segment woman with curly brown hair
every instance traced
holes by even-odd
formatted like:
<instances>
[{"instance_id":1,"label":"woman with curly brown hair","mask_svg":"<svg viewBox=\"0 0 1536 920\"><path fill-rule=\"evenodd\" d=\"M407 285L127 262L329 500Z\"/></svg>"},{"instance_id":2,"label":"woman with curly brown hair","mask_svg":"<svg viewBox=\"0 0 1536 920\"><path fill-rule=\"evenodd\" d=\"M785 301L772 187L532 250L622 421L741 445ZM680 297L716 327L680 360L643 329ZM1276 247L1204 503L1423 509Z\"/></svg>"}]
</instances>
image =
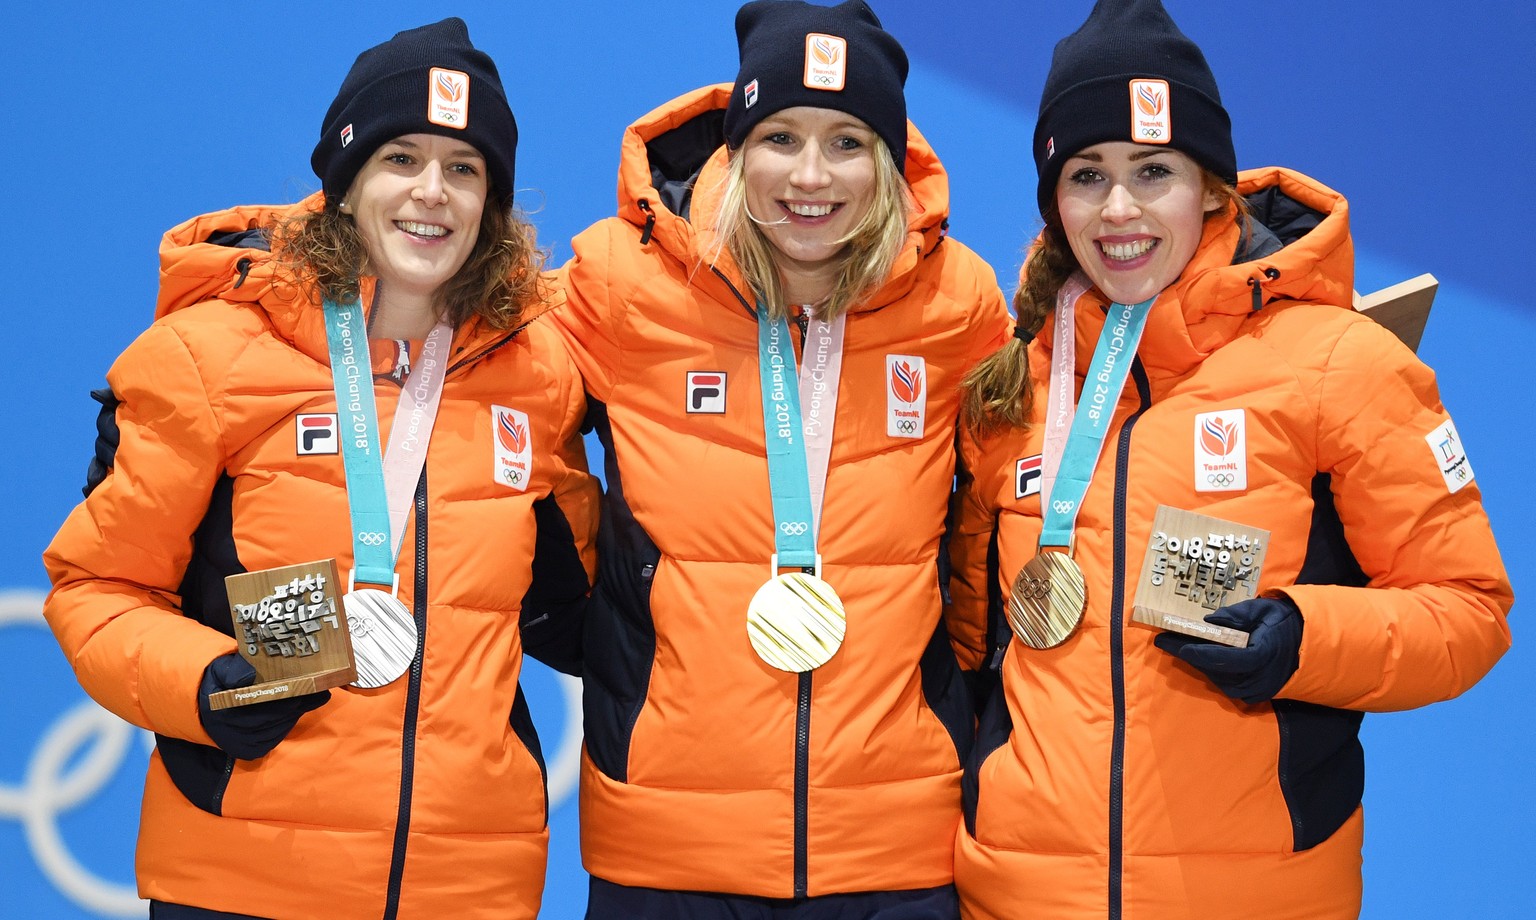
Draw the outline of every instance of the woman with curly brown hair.
<instances>
[{"instance_id":1,"label":"woman with curly brown hair","mask_svg":"<svg viewBox=\"0 0 1536 920\"><path fill-rule=\"evenodd\" d=\"M197 218L168 232L162 246L162 287L156 322L113 365L103 464L44 557L54 586L44 612L85 688L102 706L157 735L144 798L137 862L139 890L156 918L259 917L536 916L548 842L542 757L518 683L523 649L537 646L552 665L574 667L567 609L589 589L596 489L580 445L583 387L557 335L537 320L551 308L532 228L511 209L517 130L493 61L473 46L460 19L402 32L359 56L325 117L312 162L324 190L293 207L241 207ZM354 683L315 693L218 709L219 693L251 687L257 671L238 653L224 577L279 568L334 557L357 663Z\"/></svg>"}]
</instances>

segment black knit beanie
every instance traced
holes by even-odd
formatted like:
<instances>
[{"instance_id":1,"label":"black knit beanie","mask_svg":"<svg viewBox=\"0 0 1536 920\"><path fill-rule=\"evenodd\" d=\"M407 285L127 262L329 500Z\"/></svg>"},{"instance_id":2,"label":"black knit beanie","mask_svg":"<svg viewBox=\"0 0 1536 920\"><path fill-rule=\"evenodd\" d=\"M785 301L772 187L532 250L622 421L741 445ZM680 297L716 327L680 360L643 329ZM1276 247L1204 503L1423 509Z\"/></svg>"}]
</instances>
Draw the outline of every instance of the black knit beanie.
<instances>
[{"instance_id":1,"label":"black knit beanie","mask_svg":"<svg viewBox=\"0 0 1536 920\"><path fill-rule=\"evenodd\" d=\"M904 171L907 140L907 126L904 87L909 62L899 42L881 27L879 19L864 0L850 0L829 8L795 0L754 0L741 7L735 19L741 66L723 123L728 147L738 149L754 126L768 116L790 107L807 106L838 110L861 119L886 143L899 171Z\"/></svg>"},{"instance_id":2,"label":"black knit beanie","mask_svg":"<svg viewBox=\"0 0 1536 920\"><path fill-rule=\"evenodd\" d=\"M436 23L397 33L393 38L359 54L323 119L320 139L310 159L328 200L340 200L371 154L395 137L418 132L458 138L473 146L486 160L491 187L508 196L512 195L517 131L494 61L471 44L465 23L460 18L448 18Z\"/></svg>"},{"instance_id":3,"label":"black knit beanie","mask_svg":"<svg viewBox=\"0 0 1536 920\"><path fill-rule=\"evenodd\" d=\"M1216 81L1199 47L1179 30L1159 0L1098 0L1083 26L1057 43L1045 84L1032 146L1039 179L1036 193L1042 214L1054 199L1063 160L1090 146L1107 141L1163 144L1184 153L1231 185L1236 185L1236 161L1229 117L1221 103Z\"/></svg>"}]
</instances>

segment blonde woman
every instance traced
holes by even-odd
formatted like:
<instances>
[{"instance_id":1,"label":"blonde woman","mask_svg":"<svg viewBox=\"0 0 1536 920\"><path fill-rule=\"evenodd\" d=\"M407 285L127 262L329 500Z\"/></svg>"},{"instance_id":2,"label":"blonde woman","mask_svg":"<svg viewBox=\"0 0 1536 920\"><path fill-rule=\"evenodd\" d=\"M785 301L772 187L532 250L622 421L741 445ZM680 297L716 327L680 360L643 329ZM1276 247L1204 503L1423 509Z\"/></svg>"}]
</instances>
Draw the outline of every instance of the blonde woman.
<instances>
[{"instance_id":1,"label":"blonde woman","mask_svg":"<svg viewBox=\"0 0 1536 920\"><path fill-rule=\"evenodd\" d=\"M606 457L607 486L600 540L601 575L585 625L585 751L581 808L584 861L592 876L589 917L815 917L831 911L872 918L956 916L951 841L959 819L960 769L974 724L964 672L979 667L980 645L955 645L941 620L940 545L954 469L953 443L961 376L1007 336L1007 310L990 268L947 234L947 178L934 153L905 117L906 55L862 0L831 7L771 0L746 4L736 18L742 68L734 86L706 87L665 104L628 128L620 168L620 212L577 236L564 275L570 304L559 316L584 375Z\"/></svg>"}]
</instances>

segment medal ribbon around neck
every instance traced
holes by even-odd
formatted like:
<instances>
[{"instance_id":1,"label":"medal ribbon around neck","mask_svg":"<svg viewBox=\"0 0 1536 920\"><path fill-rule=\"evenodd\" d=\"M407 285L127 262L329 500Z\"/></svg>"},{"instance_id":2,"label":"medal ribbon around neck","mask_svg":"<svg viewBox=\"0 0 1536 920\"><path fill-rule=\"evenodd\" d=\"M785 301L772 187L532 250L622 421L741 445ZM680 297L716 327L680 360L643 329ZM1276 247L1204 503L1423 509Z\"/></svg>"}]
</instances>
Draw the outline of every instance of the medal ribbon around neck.
<instances>
[{"instance_id":1,"label":"medal ribbon around neck","mask_svg":"<svg viewBox=\"0 0 1536 920\"><path fill-rule=\"evenodd\" d=\"M1154 298L1133 305L1111 304L1077 403L1070 398L1075 364L1075 304L1086 286L1074 276L1058 295L1051 380L1047 409L1046 449L1042 461L1040 552L1021 569L1014 582L1006 613L1017 637L1035 649L1048 649L1066 640L1080 625L1086 605L1086 584L1080 568L1070 555L1076 518L1094 472Z\"/></svg>"},{"instance_id":2,"label":"medal ribbon around neck","mask_svg":"<svg viewBox=\"0 0 1536 920\"><path fill-rule=\"evenodd\" d=\"M797 374L787 318L770 321L765 308L758 304L759 367L776 548L770 563L770 577L748 606L748 635L755 651L767 663L782 670L805 673L825 663L841 647L847 618L836 592L820 578L820 557L816 550L837 403L846 315L827 322L813 318L808 327L803 366ZM779 568L798 568L812 571L779 574ZM810 410L802 417L802 404Z\"/></svg>"},{"instance_id":3,"label":"medal ribbon around neck","mask_svg":"<svg viewBox=\"0 0 1536 920\"><path fill-rule=\"evenodd\" d=\"M423 345L422 356L403 383L387 449L381 448L366 327L360 303L340 305L328 300L323 305L334 391L341 424L341 449L352 531L354 565L344 603L349 618L358 675L355 686L380 687L403 674L416 654L417 628L411 613L397 597L399 577L395 569L413 494L424 466L427 448L439 409L447 350L451 344L452 328L444 322L434 326ZM389 586L389 591L354 588L357 583Z\"/></svg>"}]
</instances>

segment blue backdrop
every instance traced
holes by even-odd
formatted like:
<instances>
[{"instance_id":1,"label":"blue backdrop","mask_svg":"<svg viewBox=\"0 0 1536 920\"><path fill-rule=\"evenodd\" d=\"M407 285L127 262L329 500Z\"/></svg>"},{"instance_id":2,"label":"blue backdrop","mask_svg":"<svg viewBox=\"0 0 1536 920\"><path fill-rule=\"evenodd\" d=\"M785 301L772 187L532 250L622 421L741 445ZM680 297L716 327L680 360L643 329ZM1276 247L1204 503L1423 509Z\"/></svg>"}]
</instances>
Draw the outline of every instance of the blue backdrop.
<instances>
[{"instance_id":1,"label":"blue backdrop","mask_svg":"<svg viewBox=\"0 0 1536 920\"><path fill-rule=\"evenodd\" d=\"M322 3L59 3L8 3L0 14L8 130L3 145L19 154L3 174L13 215L0 223L0 292L19 344L4 359L12 395L1 400L0 480L10 488L0 550L0 914L52 918L145 916L132 888L132 848L147 736L99 710L80 691L38 613L46 580L38 556L80 491L96 407L85 394L153 313L159 234L187 217L236 203L295 200L318 187L307 162L320 117L356 53L400 30L449 14L466 18L476 43L497 57L521 131L518 203L532 214L557 262L575 231L612 210L618 137L627 122L686 88L735 76L734 0L503 2L326 4ZM1517 438L1534 417L1515 380L1536 337L1536 314L1518 299L1530 257L1519 255L1532 213L1533 71L1527 51L1536 16L1528 0L1479 0L1475 3L1208 2L1167 0L1185 30L1205 47L1235 121L1240 165L1292 165L1345 192L1352 202L1362 292L1429 271L1443 282L1420 354L1439 371L1445 401L1462 432L1519 595L1533 597L1535 565L1525 525L1536 511ZM1516 612L1516 647L1484 682L1460 699L1414 712L1367 717L1366 918L1536 917L1536 900L1524 872L1533 855L1532 709L1521 691L1534 659ZM876 0L872 3L912 55L909 109L953 176L953 233L991 260L1010 290L1023 247L1036 229L1029 136L1052 44L1085 18L1090 1L933 3ZM577 847L572 757L579 734L570 686L535 668L528 691L553 761L552 860L545 917L581 917L586 889Z\"/></svg>"}]
</instances>

